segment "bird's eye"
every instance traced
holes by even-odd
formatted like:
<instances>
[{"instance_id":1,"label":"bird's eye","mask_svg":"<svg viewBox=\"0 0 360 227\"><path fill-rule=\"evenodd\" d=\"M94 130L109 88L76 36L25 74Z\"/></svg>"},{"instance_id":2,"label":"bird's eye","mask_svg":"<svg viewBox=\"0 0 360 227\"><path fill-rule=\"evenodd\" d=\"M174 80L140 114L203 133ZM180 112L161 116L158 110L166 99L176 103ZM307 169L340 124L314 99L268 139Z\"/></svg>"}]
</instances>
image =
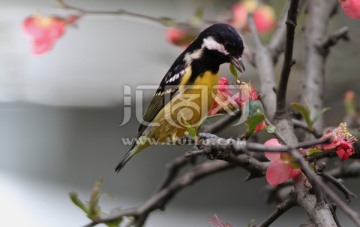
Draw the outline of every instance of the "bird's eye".
<instances>
[{"instance_id":1,"label":"bird's eye","mask_svg":"<svg viewBox=\"0 0 360 227\"><path fill-rule=\"evenodd\" d=\"M225 48L226 50L230 50L233 49L233 45L231 43L227 42L225 44Z\"/></svg>"}]
</instances>

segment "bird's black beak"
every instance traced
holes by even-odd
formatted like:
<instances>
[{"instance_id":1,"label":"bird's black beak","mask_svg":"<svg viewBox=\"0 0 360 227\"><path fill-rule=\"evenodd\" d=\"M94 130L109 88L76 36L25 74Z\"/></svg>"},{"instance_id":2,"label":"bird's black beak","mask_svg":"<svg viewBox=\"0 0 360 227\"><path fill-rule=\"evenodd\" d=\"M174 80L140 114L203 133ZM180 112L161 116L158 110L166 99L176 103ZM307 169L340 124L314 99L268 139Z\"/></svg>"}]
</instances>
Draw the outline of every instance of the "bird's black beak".
<instances>
[{"instance_id":1,"label":"bird's black beak","mask_svg":"<svg viewBox=\"0 0 360 227\"><path fill-rule=\"evenodd\" d=\"M244 65L241 57L232 57L231 60L231 62L239 71L241 73L245 72L245 67Z\"/></svg>"}]
</instances>

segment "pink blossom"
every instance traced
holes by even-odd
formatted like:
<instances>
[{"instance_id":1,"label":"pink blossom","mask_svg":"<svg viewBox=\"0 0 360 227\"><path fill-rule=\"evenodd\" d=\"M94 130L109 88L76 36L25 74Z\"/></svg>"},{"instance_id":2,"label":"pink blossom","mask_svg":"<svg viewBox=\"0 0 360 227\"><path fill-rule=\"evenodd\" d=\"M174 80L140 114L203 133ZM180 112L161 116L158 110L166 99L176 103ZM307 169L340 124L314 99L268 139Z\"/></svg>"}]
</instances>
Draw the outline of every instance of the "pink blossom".
<instances>
[{"instance_id":1,"label":"pink blossom","mask_svg":"<svg viewBox=\"0 0 360 227\"><path fill-rule=\"evenodd\" d=\"M244 5L240 3L235 3L232 7L232 11L233 17L229 23L229 24L238 29L243 28L246 26L247 22L248 12Z\"/></svg>"},{"instance_id":2,"label":"pink blossom","mask_svg":"<svg viewBox=\"0 0 360 227\"><path fill-rule=\"evenodd\" d=\"M249 100L250 100L254 101L259 99L259 95L257 93L256 89L249 83L242 82L239 87L239 95L236 99L236 102L242 107L244 107Z\"/></svg>"},{"instance_id":3,"label":"pink blossom","mask_svg":"<svg viewBox=\"0 0 360 227\"><path fill-rule=\"evenodd\" d=\"M246 103L249 101L254 101L259 99L259 95L257 93L256 89L249 83L242 82L238 88L239 93L235 94L230 90L228 79L224 77L221 77L218 82L217 89L216 98L211 107L208 113L210 115L227 112L225 110L232 110L237 108L241 108L245 107ZM255 131L258 132L264 129L268 126L266 122L262 121L256 126Z\"/></svg>"},{"instance_id":4,"label":"pink blossom","mask_svg":"<svg viewBox=\"0 0 360 227\"><path fill-rule=\"evenodd\" d=\"M301 173L301 171L299 167L289 154L285 153L275 152L265 152L265 156L270 160L270 164L266 172L266 178L269 184L273 186L283 183L295 177ZM279 147L283 146L278 142L278 140L274 138L269 140L264 143L265 146Z\"/></svg>"},{"instance_id":5,"label":"pink blossom","mask_svg":"<svg viewBox=\"0 0 360 227\"><path fill-rule=\"evenodd\" d=\"M232 109L234 107L229 100L229 99L233 99L231 97L235 96L234 95L229 86L229 83L227 78L223 77L221 77L218 82L217 89L216 98L211 107L209 111L209 115L213 115L215 114L224 112L225 109L228 108Z\"/></svg>"},{"instance_id":6,"label":"pink blossom","mask_svg":"<svg viewBox=\"0 0 360 227\"><path fill-rule=\"evenodd\" d=\"M341 123L338 128L334 129L331 133L331 131L327 131L324 137L328 136L332 136L332 142L329 144L323 145L322 148L324 151L335 149L335 150L337 154L342 160L346 160L347 159L355 153L354 149L352 145L356 142L356 138L349 133L351 132L348 131L346 123Z\"/></svg>"},{"instance_id":7,"label":"pink blossom","mask_svg":"<svg viewBox=\"0 0 360 227\"><path fill-rule=\"evenodd\" d=\"M80 17L76 15L71 15L67 18L63 18L52 16L46 16L38 14L27 17L23 22L22 26L25 32L32 40L32 44L31 51L35 54L42 54L47 52L52 49L53 46L57 39L58 39L64 34L66 29L66 25L75 23L75 21Z\"/></svg>"},{"instance_id":8,"label":"pink blossom","mask_svg":"<svg viewBox=\"0 0 360 227\"><path fill-rule=\"evenodd\" d=\"M254 17L254 21L258 31L261 33L267 32L272 30L274 28L275 24L275 20L276 20L274 11L270 6L262 5L255 11L253 15Z\"/></svg>"},{"instance_id":9,"label":"pink blossom","mask_svg":"<svg viewBox=\"0 0 360 227\"><path fill-rule=\"evenodd\" d=\"M355 19L359 19L360 17L360 1L358 0L339 0L340 3L343 9L347 16L348 16Z\"/></svg>"},{"instance_id":10,"label":"pink blossom","mask_svg":"<svg viewBox=\"0 0 360 227\"><path fill-rule=\"evenodd\" d=\"M181 46L185 47L189 45L195 38L195 35L190 30L188 31L184 29L176 27L170 27L172 28L168 28L166 32L166 37L169 42L177 46Z\"/></svg>"},{"instance_id":11,"label":"pink blossom","mask_svg":"<svg viewBox=\"0 0 360 227\"><path fill-rule=\"evenodd\" d=\"M233 17L228 23L233 26L237 29L247 29L247 23L248 13L253 12L254 21L255 25L260 33L268 32L275 26L276 18L274 10L269 6L262 3L258 4L257 1L251 0L246 0L239 3L235 3L232 7L232 13Z\"/></svg>"},{"instance_id":12,"label":"pink blossom","mask_svg":"<svg viewBox=\"0 0 360 227\"><path fill-rule=\"evenodd\" d=\"M230 224L226 223L224 223L220 217L216 214L214 214L214 216L208 220L210 225L212 225L212 227L233 227Z\"/></svg>"}]
</instances>

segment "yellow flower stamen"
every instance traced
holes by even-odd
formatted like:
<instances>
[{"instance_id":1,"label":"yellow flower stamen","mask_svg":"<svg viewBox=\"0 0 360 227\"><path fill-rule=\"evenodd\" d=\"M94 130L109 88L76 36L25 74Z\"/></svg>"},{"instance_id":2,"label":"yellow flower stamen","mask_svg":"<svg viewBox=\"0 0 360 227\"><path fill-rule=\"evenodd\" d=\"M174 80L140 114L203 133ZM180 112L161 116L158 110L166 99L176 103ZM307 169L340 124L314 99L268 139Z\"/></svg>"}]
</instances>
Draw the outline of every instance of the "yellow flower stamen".
<instances>
[{"instance_id":1,"label":"yellow flower stamen","mask_svg":"<svg viewBox=\"0 0 360 227\"><path fill-rule=\"evenodd\" d=\"M352 135L349 131L347 127L347 124L345 123L341 123L337 129L337 134L336 132L337 136L338 136L345 139L345 140L349 142L353 142L357 141L355 136Z\"/></svg>"},{"instance_id":2,"label":"yellow flower stamen","mask_svg":"<svg viewBox=\"0 0 360 227\"><path fill-rule=\"evenodd\" d=\"M53 23L54 19L54 18L49 16L45 16L39 13L36 13L34 14L35 22L38 26L43 28L48 27Z\"/></svg>"}]
</instances>

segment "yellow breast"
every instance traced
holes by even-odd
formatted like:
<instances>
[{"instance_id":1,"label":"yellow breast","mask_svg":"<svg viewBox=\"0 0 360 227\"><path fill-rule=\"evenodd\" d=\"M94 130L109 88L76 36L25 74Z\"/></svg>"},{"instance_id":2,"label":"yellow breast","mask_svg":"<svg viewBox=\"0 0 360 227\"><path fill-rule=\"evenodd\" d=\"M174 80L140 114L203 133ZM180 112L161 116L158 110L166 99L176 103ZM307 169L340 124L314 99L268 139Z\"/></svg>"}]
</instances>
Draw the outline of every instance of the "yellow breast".
<instances>
[{"instance_id":1,"label":"yellow breast","mask_svg":"<svg viewBox=\"0 0 360 227\"><path fill-rule=\"evenodd\" d=\"M192 127L197 127L198 122L204 117L206 116L214 100L213 96L216 94L216 86L219 78L218 73L215 74L209 71L205 72L202 76L198 76L192 84L188 83L192 71L186 73L179 87L179 94L175 97L158 113L153 122L157 123L161 126L152 128L149 136L158 139L162 142L166 142L171 138L172 140L184 136L187 130L185 126L189 125Z\"/></svg>"}]
</instances>

